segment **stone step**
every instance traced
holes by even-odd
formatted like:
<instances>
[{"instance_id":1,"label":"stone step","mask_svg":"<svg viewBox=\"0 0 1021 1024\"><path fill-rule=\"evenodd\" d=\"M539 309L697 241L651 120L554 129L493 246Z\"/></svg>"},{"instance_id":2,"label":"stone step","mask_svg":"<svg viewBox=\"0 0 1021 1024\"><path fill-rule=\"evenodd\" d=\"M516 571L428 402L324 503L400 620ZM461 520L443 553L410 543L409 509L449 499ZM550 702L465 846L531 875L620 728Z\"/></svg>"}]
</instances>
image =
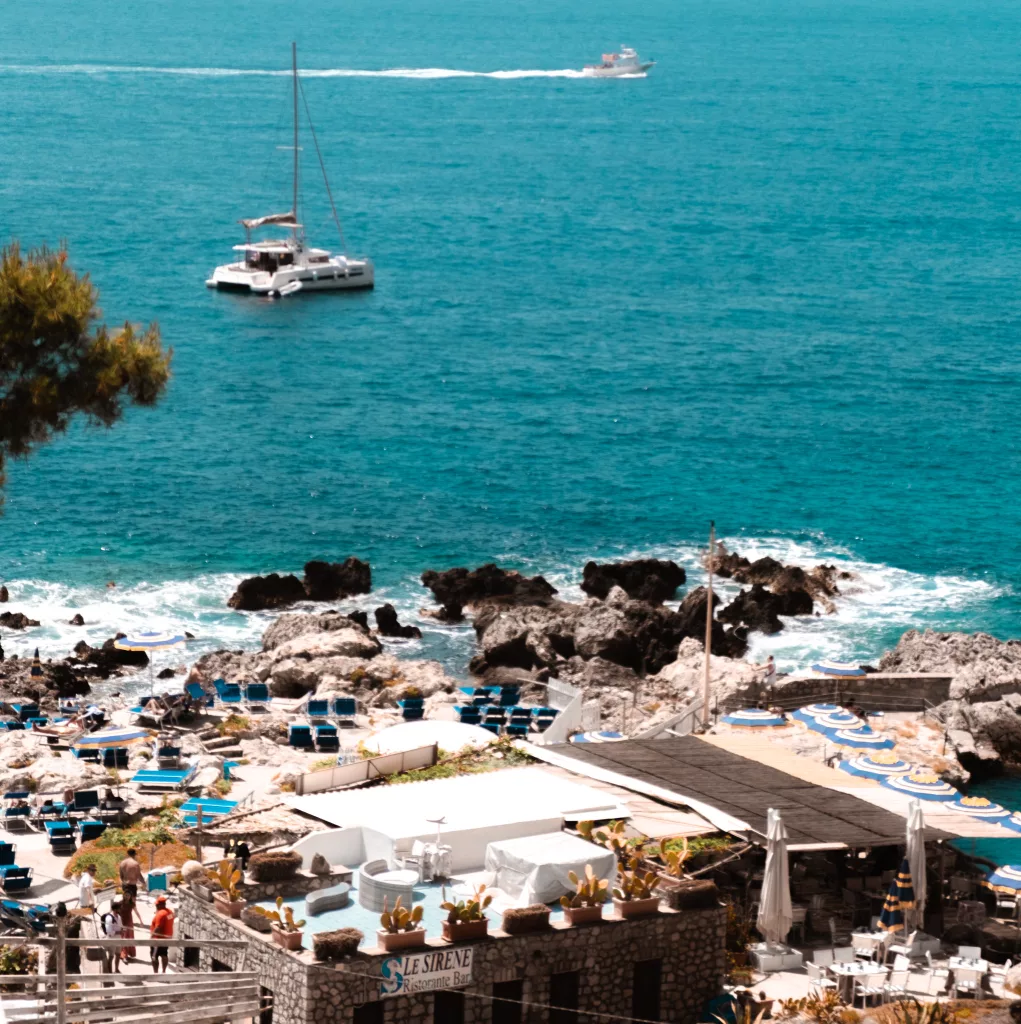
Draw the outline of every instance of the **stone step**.
<instances>
[{"instance_id":1,"label":"stone step","mask_svg":"<svg viewBox=\"0 0 1021 1024\"><path fill-rule=\"evenodd\" d=\"M228 736L207 741L203 743L205 750L210 753L215 752L219 753L223 749L229 747L233 748L238 746L238 742L236 738Z\"/></svg>"},{"instance_id":2,"label":"stone step","mask_svg":"<svg viewBox=\"0 0 1021 1024\"><path fill-rule=\"evenodd\" d=\"M209 752L226 759L241 759L244 755L243 749L238 746L216 748L218 749Z\"/></svg>"}]
</instances>

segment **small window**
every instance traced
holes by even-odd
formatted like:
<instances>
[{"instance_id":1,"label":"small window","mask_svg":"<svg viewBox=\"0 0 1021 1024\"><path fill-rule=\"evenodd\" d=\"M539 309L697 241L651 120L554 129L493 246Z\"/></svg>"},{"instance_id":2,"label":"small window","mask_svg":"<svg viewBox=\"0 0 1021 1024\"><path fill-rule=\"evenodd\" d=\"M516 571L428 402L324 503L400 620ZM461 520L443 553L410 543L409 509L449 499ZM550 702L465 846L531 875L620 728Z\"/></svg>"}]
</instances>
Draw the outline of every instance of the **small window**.
<instances>
[{"instance_id":1,"label":"small window","mask_svg":"<svg viewBox=\"0 0 1021 1024\"><path fill-rule=\"evenodd\" d=\"M654 959L635 963L633 973L632 1017L645 1020L660 1020L660 1000L662 960Z\"/></svg>"},{"instance_id":2,"label":"small window","mask_svg":"<svg viewBox=\"0 0 1021 1024\"><path fill-rule=\"evenodd\" d=\"M373 1002L367 1003L355 1007L353 1017L353 1024L383 1024L384 1019L383 1006L382 1000Z\"/></svg>"},{"instance_id":3,"label":"small window","mask_svg":"<svg viewBox=\"0 0 1021 1024\"><path fill-rule=\"evenodd\" d=\"M492 991L493 1000L492 1009L492 1024L520 1024L522 1008L521 1003L523 992L523 984L521 980L513 980L493 984Z\"/></svg>"},{"instance_id":4,"label":"small window","mask_svg":"<svg viewBox=\"0 0 1021 1024\"><path fill-rule=\"evenodd\" d=\"M434 1024L464 1024L465 1011L464 996L461 991L451 990L437 991L434 998L434 1007L433 1018Z\"/></svg>"},{"instance_id":5,"label":"small window","mask_svg":"<svg viewBox=\"0 0 1021 1024\"><path fill-rule=\"evenodd\" d=\"M551 1007L549 1018L549 1024L577 1024L579 1019L576 1011L578 1007L579 979L579 972L573 971L554 974L550 975L550 995L549 1000Z\"/></svg>"}]
</instances>

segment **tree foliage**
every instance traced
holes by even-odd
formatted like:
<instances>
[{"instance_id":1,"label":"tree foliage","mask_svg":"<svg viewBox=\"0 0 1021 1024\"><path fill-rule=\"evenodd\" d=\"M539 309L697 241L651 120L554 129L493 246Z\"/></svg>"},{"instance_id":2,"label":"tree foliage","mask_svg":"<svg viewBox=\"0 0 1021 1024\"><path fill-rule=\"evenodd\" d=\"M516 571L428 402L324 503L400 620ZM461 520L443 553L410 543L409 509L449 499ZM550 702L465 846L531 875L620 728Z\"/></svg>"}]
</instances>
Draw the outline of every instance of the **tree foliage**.
<instances>
[{"instance_id":1,"label":"tree foliage","mask_svg":"<svg viewBox=\"0 0 1021 1024\"><path fill-rule=\"evenodd\" d=\"M126 323L114 331L99 323L98 294L87 274L79 275L68 265L66 248L55 251L43 247L24 254L16 242L0 251L0 485L2 489L7 459L26 456L58 434L65 432L76 415L108 428L123 415L125 404L154 405L163 393L170 375L171 351L163 349L157 324L153 323L143 330Z\"/></svg>"}]
</instances>

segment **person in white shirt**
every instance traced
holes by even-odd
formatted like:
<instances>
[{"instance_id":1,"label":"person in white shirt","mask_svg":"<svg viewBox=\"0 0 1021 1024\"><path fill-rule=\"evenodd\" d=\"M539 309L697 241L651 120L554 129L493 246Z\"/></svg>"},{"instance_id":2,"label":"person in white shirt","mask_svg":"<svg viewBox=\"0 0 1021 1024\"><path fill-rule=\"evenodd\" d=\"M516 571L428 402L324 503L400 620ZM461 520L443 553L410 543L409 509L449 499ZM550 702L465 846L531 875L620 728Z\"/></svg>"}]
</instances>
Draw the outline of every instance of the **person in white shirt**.
<instances>
[{"instance_id":1,"label":"person in white shirt","mask_svg":"<svg viewBox=\"0 0 1021 1024\"><path fill-rule=\"evenodd\" d=\"M79 908L89 908L94 914L95 910L95 886L96 864L90 864L80 876L79 885Z\"/></svg>"},{"instance_id":2,"label":"person in white shirt","mask_svg":"<svg viewBox=\"0 0 1021 1024\"><path fill-rule=\"evenodd\" d=\"M102 935L107 938L116 938L120 936L122 929L119 901L115 901L109 910L101 916ZM120 973L120 946L103 948L104 972L110 973L112 967L113 973Z\"/></svg>"}]
</instances>

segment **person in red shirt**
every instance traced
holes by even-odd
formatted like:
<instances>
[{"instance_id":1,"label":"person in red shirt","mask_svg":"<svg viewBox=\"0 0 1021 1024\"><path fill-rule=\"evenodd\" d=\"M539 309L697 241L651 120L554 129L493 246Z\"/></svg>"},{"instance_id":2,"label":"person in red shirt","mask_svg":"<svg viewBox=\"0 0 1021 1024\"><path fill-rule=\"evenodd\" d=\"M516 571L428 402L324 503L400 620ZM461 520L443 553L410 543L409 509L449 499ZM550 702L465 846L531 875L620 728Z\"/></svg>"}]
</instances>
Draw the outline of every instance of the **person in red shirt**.
<instances>
[{"instance_id":1,"label":"person in red shirt","mask_svg":"<svg viewBox=\"0 0 1021 1024\"><path fill-rule=\"evenodd\" d=\"M156 899L156 910L150 926L150 934L152 938L173 938L174 914L167 906L166 897L161 896ZM154 973L159 973L159 963L162 959L163 973L167 973L169 954L168 946L153 945L151 949L151 956Z\"/></svg>"}]
</instances>

